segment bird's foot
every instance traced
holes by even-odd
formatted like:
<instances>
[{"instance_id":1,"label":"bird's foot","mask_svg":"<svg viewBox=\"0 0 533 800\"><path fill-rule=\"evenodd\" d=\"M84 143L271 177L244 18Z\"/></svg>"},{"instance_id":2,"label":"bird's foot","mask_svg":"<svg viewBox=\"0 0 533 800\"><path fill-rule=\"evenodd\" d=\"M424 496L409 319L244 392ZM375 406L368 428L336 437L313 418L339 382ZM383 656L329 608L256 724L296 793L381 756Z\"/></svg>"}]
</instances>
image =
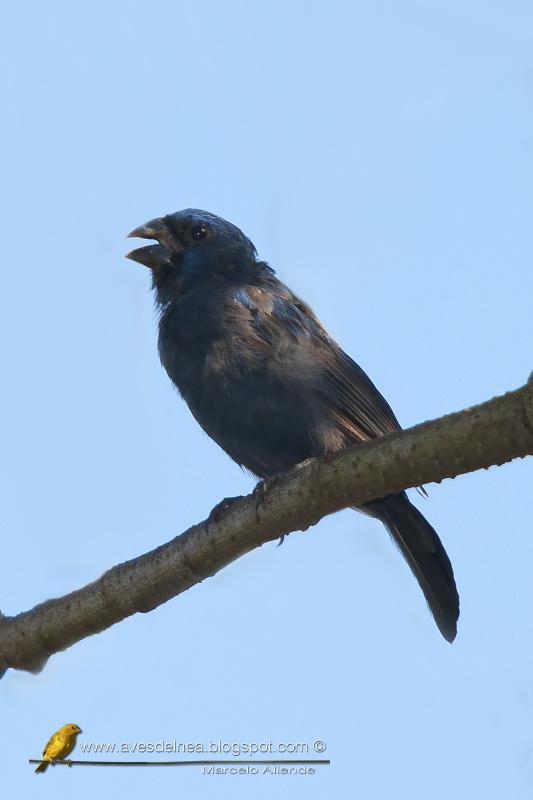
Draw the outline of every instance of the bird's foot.
<instances>
[{"instance_id":1,"label":"bird's foot","mask_svg":"<svg viewBox=\"0 0 533 800\"><path fill-rule=\"evenodd\" d=\"M258 482L253 492L253 496L255 501L257 521L260 522L260 509L264 504L266 496L274 484L275 478L265 478Z\"/></svg>"},{"instance_id":2,"label":"bird's foot","mask_svg":"<svg viewBox=\"0 0 533 800\"><path fill-rule=\"evenodd\" d=\"M260 481L256 486L253 493L256 505L256 513L257 521L261 522L260 514L260 510L264 503L265 497L271 489L275 486L277 480L276 476L271 478L266 478ZM287 534L282 534L277 545L279 547L283 542Z\"/></svg>"}]
</instances>

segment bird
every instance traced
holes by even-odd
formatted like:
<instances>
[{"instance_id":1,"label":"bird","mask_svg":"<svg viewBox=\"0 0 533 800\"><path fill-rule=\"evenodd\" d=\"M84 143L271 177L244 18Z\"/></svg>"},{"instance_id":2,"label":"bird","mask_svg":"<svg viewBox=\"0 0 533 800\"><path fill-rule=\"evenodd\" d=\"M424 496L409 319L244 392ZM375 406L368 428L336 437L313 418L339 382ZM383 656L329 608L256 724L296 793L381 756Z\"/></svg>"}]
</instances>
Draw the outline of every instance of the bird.
<instances>
[{"instance_id":1,"label":"bird","mask_svg":"<svg viewBox=\"0 0 533 800\"><path fill-rule=\"evenodd\" d=\"M159 316L158 350L161 363L200 426L236 463L264 481L303 461L402 430L390 406L360 366L329 335L311 308L278 279L273 268L259 257L253 242L234 224L210 212L191 208L155 218L129 232L128 237L152 240L150 244L132 250L126 257L149 268ZM450 560L436 531L402 491L356 508L382 522L398 547L419 584L441 635L450 643L456 637L459 612L459 597Z\"/></svg>"},{"instance_id":2,"label":"bird","mask_svg":"<svg viewBox=\"0 0 533 800\"><path fill-rule=\"evenodd\" d=\"M81 729L77 724L70 723L64 725L51 736L43 751L43 761L39 764L35 770L36 773L43 773L47 768L49 763L53 763L58 760L63 760L71 753L75 746L77 734L81 733Z\"/></svg>"}]
</instances>

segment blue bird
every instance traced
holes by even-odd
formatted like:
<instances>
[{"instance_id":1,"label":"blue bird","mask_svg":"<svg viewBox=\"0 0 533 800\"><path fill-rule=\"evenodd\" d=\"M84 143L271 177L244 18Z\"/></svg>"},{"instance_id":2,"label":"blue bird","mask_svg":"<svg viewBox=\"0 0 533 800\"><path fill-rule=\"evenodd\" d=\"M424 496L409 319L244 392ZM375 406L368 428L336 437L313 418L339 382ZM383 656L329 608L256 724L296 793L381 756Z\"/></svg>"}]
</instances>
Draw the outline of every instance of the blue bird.
<instances>
[{"instance_id":1,"label":"blue bird","mask_svg":"<svg viewBox=\"0 0 533 800\"><path fill-rule=\"evenodd\" d=\"M128 235L156 241L129 253L127 257L150 268L160 315L158 345L160 361L202 428L236 462L262 479L286 470L304 460L400 430L400 424L386 401L365 373L326 332L312 310L277 278L273 269L257 257L256 248L238 227L213 214L199 209L188 209L149 221ZM380 520L391 534L420 585L441 634L450 642L454 640L459 612L459 600L451 563L435 530L403 492L366 504L360 510Z\"/></svg>"}]
</instances>

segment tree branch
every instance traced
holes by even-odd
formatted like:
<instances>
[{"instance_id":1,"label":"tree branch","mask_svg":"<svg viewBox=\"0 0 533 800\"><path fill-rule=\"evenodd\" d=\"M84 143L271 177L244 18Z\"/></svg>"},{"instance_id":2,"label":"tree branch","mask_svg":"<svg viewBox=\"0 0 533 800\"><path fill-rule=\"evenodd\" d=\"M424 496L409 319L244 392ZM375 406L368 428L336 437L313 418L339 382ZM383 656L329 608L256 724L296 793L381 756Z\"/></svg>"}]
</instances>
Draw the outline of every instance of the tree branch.
<instances>
[{"instance_id":1,"label":"tree branch","mask_svg":"<svg viewBox=\"0 0 533 800\"><path fill-rule=\"evenodd\" d=\"M210 576L249 551L294 530L305 530L326 515L347 507L356 506L399 491L510 461L533 453L533 373L526 386L479 405L403 431L306 462L289 472L258 486L252 495L224 500L211 513L208 519L152 551L112 568L96 581L61 598L49 600L28 611L13 617L0 616L0 677L9 667L38 673L43 668L49 656L138 612L148 612Z\"/></svg>"}]
</instances>

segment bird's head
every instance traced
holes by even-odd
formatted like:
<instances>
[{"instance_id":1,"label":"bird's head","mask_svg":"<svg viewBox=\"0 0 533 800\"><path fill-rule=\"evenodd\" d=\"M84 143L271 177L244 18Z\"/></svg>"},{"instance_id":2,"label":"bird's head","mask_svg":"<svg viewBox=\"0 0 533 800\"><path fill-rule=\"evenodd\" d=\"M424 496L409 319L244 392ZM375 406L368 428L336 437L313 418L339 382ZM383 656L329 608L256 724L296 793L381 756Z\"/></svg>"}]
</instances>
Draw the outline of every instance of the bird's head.
<instances>
[{"instance_id":1,"label":"bird's head","mask_svg":"<svg viewBox=\"0 0 533 800\"><path fill-rule=\"evenodd\" d=\"M76 724L71 723L64 725L61 730L66 734L69 735L77 735L77 734L82 732L80 727Z\"/></svg>"},{"instance_id":2,"label":"bird's head","mask_svg":"<svg viewBox=\"0 0 533 800\"><path fill-rule=\"evenodd\" d=\"M177 298L194 286L215 282L239 280L255 261L256 251L254 245L235 225L209 212L197 209L188 209L154 219L134 229L128 236L154 240L158 243L138 248L128 253L127 257L150 268L158 301L164 303Z\"/></svg>"}]
</instances>

